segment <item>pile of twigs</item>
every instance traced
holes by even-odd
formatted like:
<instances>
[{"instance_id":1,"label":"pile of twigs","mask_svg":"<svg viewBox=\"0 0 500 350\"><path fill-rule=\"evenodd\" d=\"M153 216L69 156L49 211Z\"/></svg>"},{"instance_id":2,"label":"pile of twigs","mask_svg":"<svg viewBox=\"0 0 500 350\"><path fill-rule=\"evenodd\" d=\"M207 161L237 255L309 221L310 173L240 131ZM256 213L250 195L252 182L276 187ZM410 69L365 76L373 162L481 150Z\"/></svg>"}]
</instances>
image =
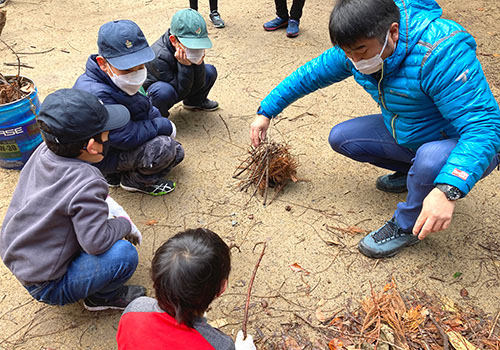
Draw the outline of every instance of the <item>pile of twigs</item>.
<instances>
[{"instance_id":1,"label":"pile of twigs","mask_svg":"<svg viewBox=\"0 0 500 350\"><path fill-rule=\"evenodd\" d=\"M22 98L31 93L34 89L33 84L27 79L18 75L7 78L0 73L0 105L10 103L18 100Z\"/></svg>"},{"instance_id":2,"label":"pile of twigs","mask_svg":"<svg viewBox=\"0 0 500 350\"><path fill-rule=\"evenodd\" d=\"M271 141L265 140L256 148L253 147L248 151L249 155L245 160L241 162L232 177L241 180L237 187L242 191L247 191L252 185L256 187L250 199L258 192L264 197L263 204L266 205L269 187L274 188L275 192L271 202L274 198L286 185L289 181L298 182L297 176L296 178L298 163L290 153L290 146L286 144L281 144Z\"/></svg>"},{"instance_id":3,"label":"pile of twigs","mask_svg":"<svg viewBox=\"0 0 500 350\"><path fill-rule=\"evenodd\" d=\"M328 328L334 330L333 338L328 345L331 350L344 349L400 349L410 350L417 349L435 350L439 349L474 350L482 349L493 350L500 350L500 340L499 333L495 332L498 317L493 321L487 318L485 314L476 310L463 310L454 304L451 300L443 299L420 292L415 292L413 296L406 300L401 296L394 281L385 286L384 291L380 293L375 293L372 288L371 296L361 302L361 308L352 313L345 311L343 315L335 318L330 322Z\"/></svg>"}]
</instances>

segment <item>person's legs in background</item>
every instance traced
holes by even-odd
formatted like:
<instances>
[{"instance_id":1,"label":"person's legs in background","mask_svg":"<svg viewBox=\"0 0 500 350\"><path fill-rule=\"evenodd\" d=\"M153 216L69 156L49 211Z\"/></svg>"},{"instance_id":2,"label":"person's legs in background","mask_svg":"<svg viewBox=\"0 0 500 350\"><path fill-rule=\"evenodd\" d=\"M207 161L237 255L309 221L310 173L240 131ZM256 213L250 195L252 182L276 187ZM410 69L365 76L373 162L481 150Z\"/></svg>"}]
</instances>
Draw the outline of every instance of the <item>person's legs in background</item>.
<instances>
[{"instance_id":1,"label":"person's legs in background","mask_svg":"<svg viewBox=\"0 0 500 350\"><path fill-rule=\"evenodd\" d=\"M302 16L302 11L304 6L305 0L293 0L293 3L290 12L290 17L288 23L287 32L287 36L293 38L293 37L297 37L299 33L299 27L300 19Z\"/></svg>"},{"instance_id":2,"label":"person's legs in background","mask_svg":"<svg viewBox=\"0 0 500 350\"><path fill-rule=\"evenodd\" d=\"M273 31L287 26L289 17L287 5L287 0L275 0L276 14L277 17L270 21L266 22L263 26L266 31Z\"/></svg>"}]
</instances>

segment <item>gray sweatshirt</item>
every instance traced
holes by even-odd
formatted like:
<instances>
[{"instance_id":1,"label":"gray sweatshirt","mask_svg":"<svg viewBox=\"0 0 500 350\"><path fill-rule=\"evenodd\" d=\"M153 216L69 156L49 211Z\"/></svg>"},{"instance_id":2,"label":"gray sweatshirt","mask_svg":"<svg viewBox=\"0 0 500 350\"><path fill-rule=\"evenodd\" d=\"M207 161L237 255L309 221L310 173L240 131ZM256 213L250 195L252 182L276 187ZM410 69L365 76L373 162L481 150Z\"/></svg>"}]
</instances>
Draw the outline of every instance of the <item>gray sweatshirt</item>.
<instances>
[{"instance_id":1,"label":"gray sweatshirt","mask_svg":"<svg viewBox=\"0 0 500 350\"><path fill-rule=\"evenodd\" d=\"M81 250L91 255L97 255L106 251L117 241L132 231L130 223L126 218L108 219L108 207L105 201L108 195L108 185L99 170L90 164L75 158L61 157L50 151L43 142L34 152L20 174L19 181L4 219L0 235L0 254L4 263L24 285L57 279L65 274L69 264Z\"/></svg>"}]
</instances>

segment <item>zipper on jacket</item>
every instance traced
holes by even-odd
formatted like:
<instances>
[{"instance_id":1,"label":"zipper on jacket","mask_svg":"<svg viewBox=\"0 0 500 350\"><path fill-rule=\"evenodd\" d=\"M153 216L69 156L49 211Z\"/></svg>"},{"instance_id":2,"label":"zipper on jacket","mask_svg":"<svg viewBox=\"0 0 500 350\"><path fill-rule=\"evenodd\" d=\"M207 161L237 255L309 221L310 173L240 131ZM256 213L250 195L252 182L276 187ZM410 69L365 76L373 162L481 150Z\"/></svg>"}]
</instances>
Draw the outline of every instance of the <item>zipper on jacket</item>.
<instances>
[{"instance_id":1,"label":"zipper on jacket","mask_svg":"<svg viewBox=\"0 0 500 350\"><path fill-rule=\"evenodd\" d=\"M378 82L378 87L379 99L384 109L388 111L384 98L381 84L384 77L384 65L382 65L382 69L381 76ZM392 117L391 122L392 134L397 144L397 139L396 135L395 126L396 119L398 116L397 114Z\"/></svg>"}]
</instances>

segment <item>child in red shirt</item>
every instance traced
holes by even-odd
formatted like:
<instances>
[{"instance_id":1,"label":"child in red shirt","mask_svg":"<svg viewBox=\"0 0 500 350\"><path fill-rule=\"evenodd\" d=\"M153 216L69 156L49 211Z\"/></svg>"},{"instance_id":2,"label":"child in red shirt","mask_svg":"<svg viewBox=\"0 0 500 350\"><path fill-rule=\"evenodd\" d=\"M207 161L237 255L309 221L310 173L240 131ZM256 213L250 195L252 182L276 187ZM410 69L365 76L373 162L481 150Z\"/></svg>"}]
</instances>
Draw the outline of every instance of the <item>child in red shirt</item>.
<instances>
[{"instance_id":1,"label":"child in red shirt","mask_svg":"<svg viewBox=\"0 0 500 350\"><path fill-rule=\"evenodd\" d=\"M206 350L257 350L250 335L244 341L241 330L238 334L236 343L228 336L209 325L203 315L211 302L226 290L230 268L230 250L224 241L215 233L207 229L199 228L178 233L158 248L152 262L152 273L153 285L157 299L142 297L135 300L126 308L120 320L117 336L118 350L138 350L174 349L179 350L189 349Z\"/></svg>"}]
</instances>

